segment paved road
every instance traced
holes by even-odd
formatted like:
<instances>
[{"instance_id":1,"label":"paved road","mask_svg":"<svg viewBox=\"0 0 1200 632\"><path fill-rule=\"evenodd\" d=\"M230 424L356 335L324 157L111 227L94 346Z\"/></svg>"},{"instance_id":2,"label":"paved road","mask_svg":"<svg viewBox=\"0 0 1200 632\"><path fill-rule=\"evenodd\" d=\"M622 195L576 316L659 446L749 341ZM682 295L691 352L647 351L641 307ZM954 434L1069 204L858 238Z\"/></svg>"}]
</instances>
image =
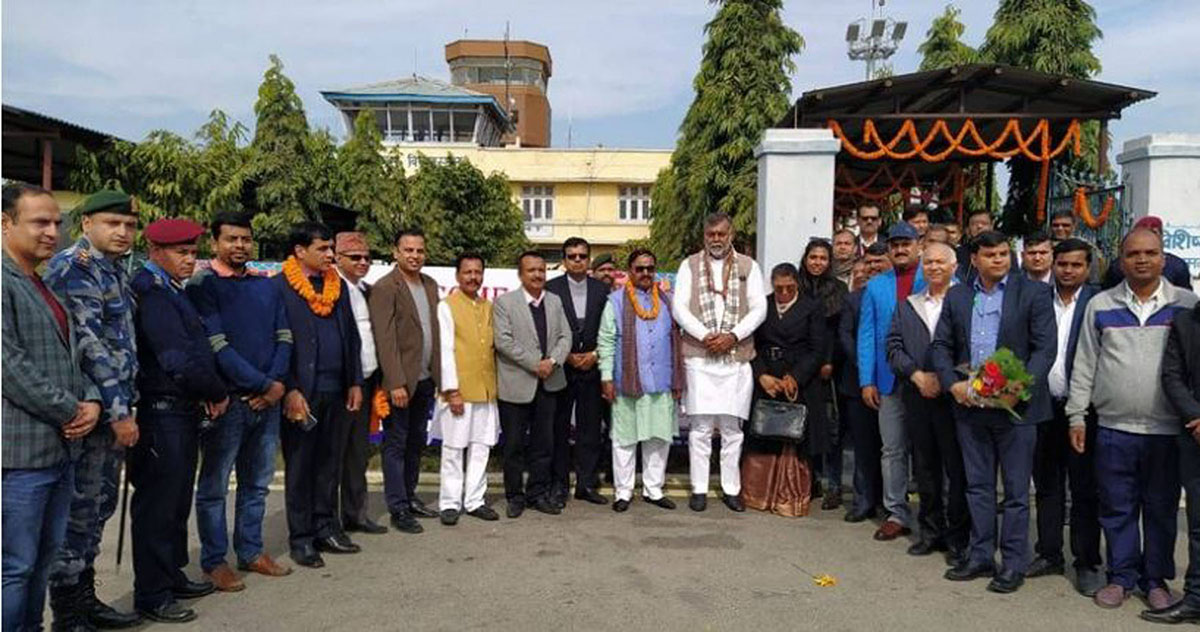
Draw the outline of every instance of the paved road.
<instances>
[{"instance_id":1,"label":"paved road","mask_svg":"<svg viewBox=\"0 0 1200 632\"><path fill-rule=\"evenodd\" d=\"M327 566L320 570L299 569L287 578L247 577L248 590L234 594L216 594L194 602L201 618L179 629L275 630L607 630L869 630L1109 630L1154 628L1136 619L1142 602L1132 599L1117 611L1103 611L1075 593L1064 577L1033 579L1014 596L986 593L984 580L963 584L944 581L941 556L916 559L904 554L906 543L875 543L871 538L873 524L843 524L840 512L815 512L810 518L790 519L756 513L732 514L713 498L706 513L694 514L682 504L673 512L636 502L626 515L573 501L561 517L527 512L521 519L488 523L467 517L452 529L428 520L423 535L357 536L365 551L355 556L326 556ZM130 608L132 572L128 564L114 576L116 520L112 520L99 570L101 596ZM270 551L285 559L286 543L281 491L270 493L267 540ZM807 573L829 573L839 581L836 587L817 587ZM370 507L383 507L380 491L373 489ZM193 524L193 561L199 556ZM1176 559L1186 560L1182 538Z\"/></svg>"}]
</instances>

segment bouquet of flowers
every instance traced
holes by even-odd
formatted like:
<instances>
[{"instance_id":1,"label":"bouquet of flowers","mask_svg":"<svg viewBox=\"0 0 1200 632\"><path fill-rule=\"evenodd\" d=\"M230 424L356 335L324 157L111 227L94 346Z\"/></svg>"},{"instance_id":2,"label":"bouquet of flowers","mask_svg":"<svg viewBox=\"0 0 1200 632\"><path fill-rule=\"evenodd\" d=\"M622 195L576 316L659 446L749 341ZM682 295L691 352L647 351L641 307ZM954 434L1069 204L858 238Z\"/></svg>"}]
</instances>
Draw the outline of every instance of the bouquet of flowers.
<instances>
[{"instance_id":1,"label":"bouquet of flowers","mask_svg":"<svg viewBox=\"0 0 1200 632\"><path fill-rule=\"evenodd\" d=\"M1031 397L1030 388L1033 382L1033 377L1027 370L1024 364L1009 348L1000 347L977 369L968 377L968 400L977 406L1005 409L1017 419L1021 417L1014 408L1019 402L1028 401Z\"/></svg>"}]
</instances>

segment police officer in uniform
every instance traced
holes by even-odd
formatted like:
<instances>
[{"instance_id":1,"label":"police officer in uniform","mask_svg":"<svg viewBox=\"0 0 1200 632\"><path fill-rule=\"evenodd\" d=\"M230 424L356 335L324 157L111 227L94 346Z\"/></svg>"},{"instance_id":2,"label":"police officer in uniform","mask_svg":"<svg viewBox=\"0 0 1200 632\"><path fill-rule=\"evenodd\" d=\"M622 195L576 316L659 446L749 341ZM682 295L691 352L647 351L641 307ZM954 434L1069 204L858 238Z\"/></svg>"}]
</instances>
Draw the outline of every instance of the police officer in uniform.
<instances>
[{"instance_id":1,"label":"police officer in uniform","mask_svg":"<svg viewBox=\"0 0 1200 632\"><path fill-rule=\"evenodd\" d=\"M75 468L75 483L65 541L50 569L50 598L56 620L86 620L92 626L113 630L138 624L141 618L134 613L121 613L96 599L94 564L106 520L114 514L117 505L119 470L125 448L137 443L139 429L132 410L137 397L135 381L138 365L133 322L135 308L126 264L139 224L132 198L118 191L102 190L87 198L81 207L83 238L49 260L43 280L63 301L72 320L83 373L100 389L102 416L97 428L83 440L83 449Z\"/></svg>"},{"instance_id":2,"label":"police officer in uniform","mask_svg":"<svg viewBox=\"0 0 1200 632\"><path fill-rule=\"evenodd\" d=\"M176 601L207 595L215 590L211 581L191 582L182 571L188 564L187 522L190 512L198 453L198 439L202 423L218 423L230 403L200 317L181 289L195 269L198 237L205 231L202 225L183 219L164 219L149 224L144 232L149 244L149 260L131 281L139 306L136 320L141 371L138 377L142 437L129 453L128 474L135 489L132 499L132 539L135 607L145 617L157 622L180 623L196 619L195 612Z\"/></svg>"}]
</instances>

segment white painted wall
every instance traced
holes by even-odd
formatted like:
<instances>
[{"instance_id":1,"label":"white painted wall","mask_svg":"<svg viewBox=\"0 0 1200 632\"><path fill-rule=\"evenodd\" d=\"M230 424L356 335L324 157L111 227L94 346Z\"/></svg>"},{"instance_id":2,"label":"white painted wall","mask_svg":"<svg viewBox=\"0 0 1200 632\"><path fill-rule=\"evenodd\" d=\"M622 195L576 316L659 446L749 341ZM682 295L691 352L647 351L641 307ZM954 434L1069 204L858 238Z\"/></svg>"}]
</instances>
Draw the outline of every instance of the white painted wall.
<instances>
[{"instance_id":1,"label":"white painted wall","mask_svg":"<svg viewBox=\"0 0 1200 632\"><path fill-rule=\"evenodd\" d=\"M841 143L827 129L768 129L755 152L758 163L757 212L757 261L766 276L775 265L782 262L797 263L810 237L831 237L833 217L835 158Z\"/></svg>"},{"instance_id":2,"label":"white painted wall","mask_svg":"<svg viewBox=\"0 0 1200 632\"><path fill-rule=\"evenodd\" d=\"M1166 250L1179 256L1189 263L1193 276L1200 275L1200 134L1156 133L1127 141L1116 159L1121 166L1122 182L1125 186L1124 202L1134 221L1146 215L1156 215L1164 221L1164 245Z\"/></svg>"}]
</instances>

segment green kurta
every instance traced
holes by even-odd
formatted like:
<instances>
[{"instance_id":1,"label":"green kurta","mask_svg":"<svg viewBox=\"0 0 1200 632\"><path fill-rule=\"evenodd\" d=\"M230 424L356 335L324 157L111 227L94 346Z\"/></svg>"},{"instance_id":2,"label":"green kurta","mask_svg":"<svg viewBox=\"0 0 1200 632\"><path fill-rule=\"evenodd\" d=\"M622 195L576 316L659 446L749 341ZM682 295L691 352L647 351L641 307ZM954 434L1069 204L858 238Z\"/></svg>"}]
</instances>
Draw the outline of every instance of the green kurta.
<instances>
[{"instance_id":1,"label":"green kurta","mask_svg":"<svg viewBox=\"0 0 1200 632\"><path fill-rule=\"evenodd\" d=\"M648 439L658 439L669 442L678 434L677 403L670 392L646 394L636 398L617 395L612 405L611 440L618 446L630 446ZM620 361L618 357L621 345L614 309L610 301L603 312L598 341L599 364L603 381L613 381L614 363ZM665 309L660 317L667 317Z\"/></svg>"}]
</instances>

